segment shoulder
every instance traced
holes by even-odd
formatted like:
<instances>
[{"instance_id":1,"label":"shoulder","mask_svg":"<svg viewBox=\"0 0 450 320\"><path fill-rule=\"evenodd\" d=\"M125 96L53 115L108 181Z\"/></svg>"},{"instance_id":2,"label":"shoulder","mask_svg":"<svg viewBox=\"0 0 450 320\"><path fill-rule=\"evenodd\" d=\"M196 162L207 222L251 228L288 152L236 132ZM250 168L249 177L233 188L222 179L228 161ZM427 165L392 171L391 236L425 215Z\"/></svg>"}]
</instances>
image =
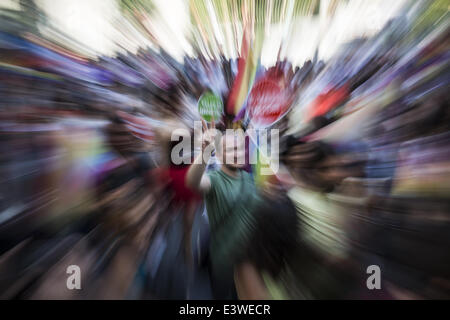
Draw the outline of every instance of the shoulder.
<instances>
[{"instance_id":1,"label":"shoulder","mask_svg":"<svg viewBox=\"0 0 450 320\"><path fill-rule=\"evenodd\" d=\"M208 182L209 183L204 182L209 186L205 190L205 195L210 196L208 195L214 194L218 184L220 184L220 182L223 178L221 174L220 170L214 170L207 172L204 177Z\"/></svg>"},{"instance_id":2,"label":"shoulder","mask_svg":"<svg viewBox=\"0 0 450 320\"><path fill-rule=\"evenodd\" d=\"M244 178L247 179L253 179L252 174L249 172L245 170L243 170L241 171Z\"/></svg>"},{"instance_id":3,"label":"shoulder","mask_svg":"<svg viewBox=\"0 0 450 320\"><path fill-rule=\"evenodd\" d=\"M248 172L243 170L242 173L242 177L245 183L250 184L255 184L254 178L252 174Z\"/></svg>"}]
</instances>

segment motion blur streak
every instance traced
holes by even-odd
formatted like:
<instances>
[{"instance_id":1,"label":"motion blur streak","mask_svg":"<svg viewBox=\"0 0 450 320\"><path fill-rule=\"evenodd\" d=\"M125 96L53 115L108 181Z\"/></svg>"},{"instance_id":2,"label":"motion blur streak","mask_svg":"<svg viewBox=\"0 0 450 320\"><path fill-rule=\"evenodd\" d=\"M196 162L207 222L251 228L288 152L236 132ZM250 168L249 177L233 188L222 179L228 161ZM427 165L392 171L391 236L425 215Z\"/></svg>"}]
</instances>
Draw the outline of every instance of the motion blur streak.
<instances>
[{"instance_id":1,"label":"motion blur streak","mask_svg":"<svg viewBox=\"0 0 450 320\"><path fill-rule=\"evenodd\" d=\"M228 251L219 251L241 232L241 258L255 266L271 299L450 299L450 64L450 25L448 0L423 1L289 0L89 0L0 0L0 299L217 299L238 298L223 293L221 281L233 286L233 278L210 267L211 255L220 253L226 262ZM252 214L226 230L211 230L203 198L185 186L186 166L175 166L170 159L172 129L183 128L193 132L193 122L202 119L196 104L205 92L212 92L223 101L223 117L215 120L217 129L262 127L280 129L280 171L272 177L260 177L260 165L244 167L255 178L260 204ZM66 267L79 265L81 289L68 289ZM381 288L370 290L366 284L369 265L380 267ZM246 156L260 157L257 141L248 141ZM206 171L217 171L221 164L212 156ZM191 160L199 150L181 156ZM214 231L220 242L209 241Z\"/></svg>"}]
</instances>

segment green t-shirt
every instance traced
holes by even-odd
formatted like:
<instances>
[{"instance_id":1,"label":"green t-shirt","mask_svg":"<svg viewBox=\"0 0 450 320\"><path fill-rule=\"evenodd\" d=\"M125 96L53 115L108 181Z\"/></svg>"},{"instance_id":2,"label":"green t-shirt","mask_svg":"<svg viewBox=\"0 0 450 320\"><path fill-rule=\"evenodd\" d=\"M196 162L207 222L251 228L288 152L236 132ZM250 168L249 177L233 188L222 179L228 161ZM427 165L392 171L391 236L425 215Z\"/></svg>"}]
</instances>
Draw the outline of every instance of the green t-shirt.
<instances>
[{"instance_id":1,"label":"green t-shirt","mask_svg":"<svg viewBox=\"0 0 450 320\"><path fill-rule=\"evenodd\" d=\"M211 183L211 188L205 196L206 207L207 209L211 233L211 246L210 244L212 262L218 267L232 267L236 260L243 258L247 246L247 242L255 225L255 208L260 198L253 180L250 174L242 170L239 171L239 175L235 178L226 174L220 170L208 173Z\"/></svg>"}]
</instances>

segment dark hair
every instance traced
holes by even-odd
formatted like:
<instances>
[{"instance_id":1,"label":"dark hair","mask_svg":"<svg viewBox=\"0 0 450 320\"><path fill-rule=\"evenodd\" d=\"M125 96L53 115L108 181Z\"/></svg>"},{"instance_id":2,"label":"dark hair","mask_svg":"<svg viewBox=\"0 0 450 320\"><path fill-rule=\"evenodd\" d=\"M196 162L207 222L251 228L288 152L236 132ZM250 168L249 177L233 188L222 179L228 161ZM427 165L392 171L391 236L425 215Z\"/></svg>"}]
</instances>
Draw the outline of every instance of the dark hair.
<instances>
[{"instance_id":1,"label":"dark hair","mask_svg":"<svg viewBox=\"0 0 450 320\"><path fill-rule=\"evenodd\" d=\"M283 153L281 159L289 167L293 170L294 173L301 182L315 189L327 192L331 191L334 187L333 184L319 177L320 164L335 153L332 147L324 142L318 141L304 142L296 139L288 141L288 147ZM294 160L290 159L290 156L294 155L295 153L296 159Z\"/></svg>"},{"instance_id":2,"label":"dark hair","mask_svg":"<svg viewBox=\"0 0 450 320\"><path fill-rule=\"evenodd\" d=\"M172 113L177 114L180 110L180 104L182 93L179 84L170 84L167 89L157 88L158 87L153 88L153 95L152 95L155 100L160 103L156 106L165 110L163 111L169 111Z\"/></svg>"},{"instance_id":3,"label":"dark hair","mask_svg":"<svg viewBox=\"0 0 450 320\"><path fill-rule=\"evenodd\" d=\"M278 277L296 248L297 244L298 226L298 220L295 207L291 200L285 195L281 195L274 199L263 196L261 203L255 210L255 216L256 222L253 234L251 236L246 250L248 259L260 270L268 271L274 278Z\"/></svg>"},{"instance_id":4,"label":"dark hair","mask_svg":"<svg viewBox=\"0 0 450 320\"><path fill-rule=\"evenodd\" d=\"M105 129L106 136L109 143L111 147L114 151L123 156L129 155L131 152L125 149L123 145L118 144L116 139L119 137L128 137L131 141L135 141L139 140L128 130L125 123L120 117L115 116L111 117L111 122Z\"/></svg>"}]
</instances>

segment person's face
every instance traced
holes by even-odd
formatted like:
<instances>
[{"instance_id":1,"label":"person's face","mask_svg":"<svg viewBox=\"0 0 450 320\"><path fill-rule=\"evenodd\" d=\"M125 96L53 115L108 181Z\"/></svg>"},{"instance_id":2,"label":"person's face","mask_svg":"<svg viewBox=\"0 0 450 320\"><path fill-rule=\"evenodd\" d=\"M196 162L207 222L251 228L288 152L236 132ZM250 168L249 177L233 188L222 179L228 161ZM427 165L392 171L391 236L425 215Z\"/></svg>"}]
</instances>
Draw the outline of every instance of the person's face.
<instances>
[{"instance_id":1,"label":"person's face","mask_svg":"<svg viewBox=\"0 0 450 320\"><path fill-rule=\"evenodd\" d=\"M239 169L244 167L245 163L245 136L238 134L226 134L222 139L222 151L220 155L222 163L229 168L234 169Z\"/></svg>"}]
</instances>

